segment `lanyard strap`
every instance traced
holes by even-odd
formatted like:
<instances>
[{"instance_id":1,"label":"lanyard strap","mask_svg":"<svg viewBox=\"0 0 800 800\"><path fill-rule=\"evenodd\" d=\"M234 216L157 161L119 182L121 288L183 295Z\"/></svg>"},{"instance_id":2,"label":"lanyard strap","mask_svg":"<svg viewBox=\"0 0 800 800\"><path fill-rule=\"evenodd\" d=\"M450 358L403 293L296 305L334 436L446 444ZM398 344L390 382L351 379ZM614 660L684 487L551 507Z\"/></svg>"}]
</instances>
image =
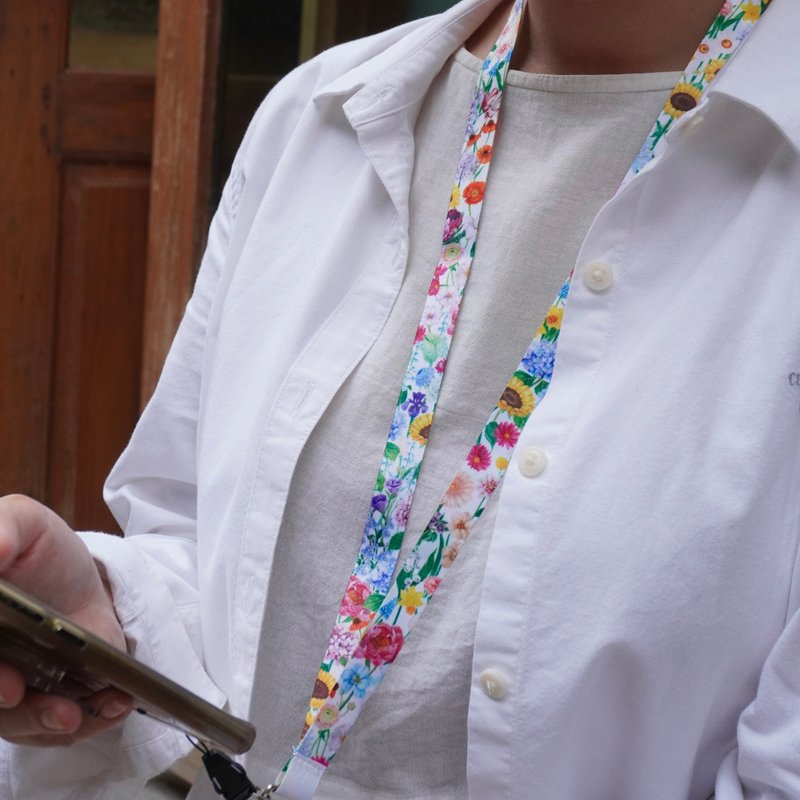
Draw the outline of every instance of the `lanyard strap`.
<instances>
[{"instance_id":1,"label":"lanyard strap","mask_svg":"<svg viewBox=\"0 0 800 800\"><path fill-rule=\"evenodd\" d=\"M553 371L560 328L572 277L571 271L459 470L445 492L442 501L395 577L395 569L445 369L458 313L474 255L479 220L506 78L525 0L516 0L506 25L481 68L444 228L441 255L430 284L381 462L360 547L316 681L300 741L278 779L276 797L309 800L365 704L400 651L414 623L419 619L502 479L525 423L547 392ZM770 2L725 2L680 78L623 181L620 189L661 152L665 136L675 120L698 105L705 89L748 36Z\"/></svg>"}]
</instances>

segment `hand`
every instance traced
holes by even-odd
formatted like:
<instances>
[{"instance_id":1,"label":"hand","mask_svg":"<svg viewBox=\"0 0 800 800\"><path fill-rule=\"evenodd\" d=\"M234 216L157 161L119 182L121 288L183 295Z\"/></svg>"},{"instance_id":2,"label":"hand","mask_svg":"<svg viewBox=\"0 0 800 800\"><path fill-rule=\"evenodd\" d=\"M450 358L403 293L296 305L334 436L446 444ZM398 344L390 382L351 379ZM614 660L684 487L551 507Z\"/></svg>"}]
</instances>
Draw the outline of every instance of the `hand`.
<instances>
[{"instance_id":1,"label":"hand","mask_svg":"<svg viewBox=\"0 0 800 800\"><path fill-rule=\"evenodd\" d=\"M126 649L123 632L115 613L109 589L105 584L90 553L80 538L54 512L32 499L17 494L0 498L0 577L28 592L96 635L122 650ZM0 663L0 737L18 744L41 746L67 745L106 730L120 723L132 709L131 697L113 689L106 689L89 698L89 703L100 711L98 718L85 714L77 704L64 698L27 689L20 673L9 666Z\"/></svg>"}]
</instances>

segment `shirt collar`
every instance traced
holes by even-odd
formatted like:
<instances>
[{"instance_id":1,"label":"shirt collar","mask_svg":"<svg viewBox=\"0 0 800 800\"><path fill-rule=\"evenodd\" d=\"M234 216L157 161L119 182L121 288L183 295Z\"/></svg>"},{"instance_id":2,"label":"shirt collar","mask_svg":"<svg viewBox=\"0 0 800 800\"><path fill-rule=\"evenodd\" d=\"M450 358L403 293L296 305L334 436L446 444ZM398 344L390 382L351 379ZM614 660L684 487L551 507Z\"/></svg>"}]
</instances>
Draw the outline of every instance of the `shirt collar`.
<instances>
[{"instance_id":1,"label":"shirt collar","mask_svg":"<svg viewBox=\"0 0 800 800\"><path fill-rule=\"evenodd\" d=\"M501 0L463 0L443 13L410 25L407 32L383 50L320 88L314 96L315 103L329 97L339 104L386 187L402 219L406 221L407 194L413 157L413 126L416 114L431 83L448 59L481 24ZM771 5L745 44L708 89L708 96L724 95L756 109L768 117L800 153L800 104L796 97L796 86L788 77L796 73L796 57L793 53L792 36L800 31L800 2L796 0L772 0Z\"/></svg>"},{"instance_id":2,"label":"shirt collar","mask_svg":"<svg viewBox=\"0 0 800 800\"><path fill-rule=\"evenodd\" d=\"M448 59L481 24L501 0L463 0L443 13L429 18L387 49L340 76L320 89L314 96L315 102L327 97L336 97L342 101L347 115L354 127L391 113L405 109L422 99L434 78Z\"/></svg>"},{"instance_id":3,"label":"shirt collar","mask_svg":"<svg viewBox=\"0 0 800 800\"><path fill-rule=\"evenodd\" d=\"M797 59L793 44L800 31L800 3L795 0L773 0L746 42L710 86L707 93L709 99L715 95L724 95L758 110L770 119L799 153L800 151L800 99L797 93Z\"/></svg>"},{"instance_id":4,"label":"shirt collar","mask_svg":"<svg viewBox=\"0 0 800 800\"><path fill-rule=\"evenodd\" d=\"M361 147L392 200L404 229L408 230L408 197L414 160L414 142L413 129L417 114L430 85L447 60L480 25L500 0L464 0L444 13L412 26L410 32L378 54L333 81L315 94L313 102L318 103L325 98L332 98L341 108L358 137Z\"/></svg>"},{"instance_id":5,"label":"shirt collar","mask_svg":"<svg viewBox=\"0 0 800 800\"><path fill-rule=\"evenodd\" d=\"M432 80L448 58L481 24L501 0L463 0L442 14L430 18L402 39L319 90L314 98L347 96L345 111L354 127L379 117L405 109L422 99ZM762 111L780 130L800 153L800 103L796 97L797 88L790 76L797 74L797 61L792 40L800 31L800 3L795 0L773 0L746 43L709 88L707 95L722 94Z\"/></svg>"}]
</instances>

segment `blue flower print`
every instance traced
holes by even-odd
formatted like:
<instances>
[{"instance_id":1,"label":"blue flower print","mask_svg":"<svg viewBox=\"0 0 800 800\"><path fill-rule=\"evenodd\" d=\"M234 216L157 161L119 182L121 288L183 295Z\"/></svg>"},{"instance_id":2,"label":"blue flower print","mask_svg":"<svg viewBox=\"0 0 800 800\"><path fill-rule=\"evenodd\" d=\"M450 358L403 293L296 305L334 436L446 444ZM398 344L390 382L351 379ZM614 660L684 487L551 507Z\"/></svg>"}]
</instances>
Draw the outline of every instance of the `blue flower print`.
<instances>
[{"instance_id":1,"label":"blue flower print","mask_svg":"<svg viewBox=\"0 0 800 800\"><path fill-rule=\"evenodd\" d=\"M380 616L384 619L388 619L392 615L395 610L397 603L396 597L385 603L379 610Z\"/></svg>"},{"instance_id":2,"label":"blue flower print","mask_svg":"<svg viewBox=\"0 0 800 800\"><path fill-rule=\"evenodd\" d=\"M556 343L547 341L539 341L523 358L522 364L526 371L533 375L539 376L547 381L551 380L555 362L556 350Z\"/></svg>"},{"instance_id":3,"label":"blue flower print","mask_svg":"<svg viewBox=\"0 0 800 800\"><path fill-rule=\"evenodd\" d=\"M348 667L342 674L340 681L343 692L348 693L352 692L359 698L363 698L372 684L375 682L374 676L370 674L369 669L363 664L356 663Z\"/></svg>"},{"instance_id":4,"label":"blue flower print","mask_svg":"<svg viewBox=\"0 0 800 800\"><path fill-rule=\"evenodd\" d=\"M431 367L426 367L418 370L415 376L415 384L422 388L429 386L433 379L436 371Z\"/></svg>"}]
</instances>

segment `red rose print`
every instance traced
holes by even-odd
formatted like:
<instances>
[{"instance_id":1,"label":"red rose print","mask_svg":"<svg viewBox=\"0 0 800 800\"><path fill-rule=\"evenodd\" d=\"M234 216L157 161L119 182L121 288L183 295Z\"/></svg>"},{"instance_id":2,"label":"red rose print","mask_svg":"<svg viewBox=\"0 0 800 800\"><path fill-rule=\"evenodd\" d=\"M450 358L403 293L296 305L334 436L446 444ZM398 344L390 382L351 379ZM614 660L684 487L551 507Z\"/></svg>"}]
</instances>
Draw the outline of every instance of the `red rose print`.
<instances>
[{"instance_id":1,"label":"red rose print","mask_svg":"<svg viewBox=\"0 0 800 800\"><path fill-rule=\"evenodd\" d=\"M404 640L402 629L398 626L381 623L371 628L363 638L354 653L354 658L367 658L374 667L393 662L397 656L403 644Z\"/></svg>"}]
</instances>

